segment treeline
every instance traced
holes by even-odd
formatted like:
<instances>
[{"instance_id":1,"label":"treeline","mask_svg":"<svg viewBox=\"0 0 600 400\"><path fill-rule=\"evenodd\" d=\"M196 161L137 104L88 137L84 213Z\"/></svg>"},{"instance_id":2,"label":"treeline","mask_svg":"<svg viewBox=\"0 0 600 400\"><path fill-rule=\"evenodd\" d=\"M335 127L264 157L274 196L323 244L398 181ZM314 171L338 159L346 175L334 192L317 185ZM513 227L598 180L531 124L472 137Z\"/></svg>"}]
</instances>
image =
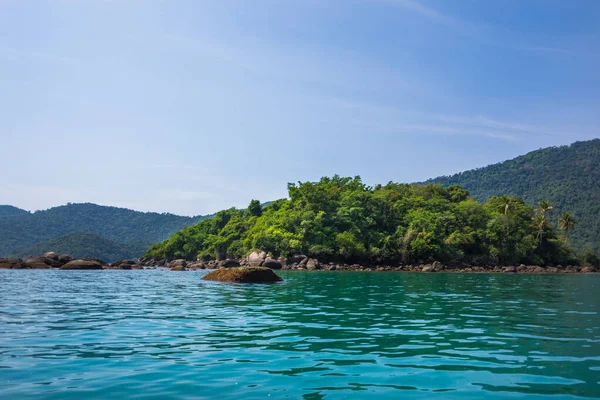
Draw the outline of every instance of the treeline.
<instances>
[{"instance_id":1,"label":"treeline","mask_svg":"<svg viewBox=\"0 0 600 400\"><path fill-rule=\"evenodd\" d=\"M42 242L30 247L20 249L11 254L12 257L40 256L50 251L60 254L68 254L76 258L95 258L103 260L107 262L112 262L121 259L137 259L147 248L149 244L141 243L119 243L102 237L93 233L74 233Z\"/></svg>"},{"instance_id":2,"label":"treeline","mask_svg":"<svg viewBox=\"0 0 600 400\"><path fill-rule=\"evenodd\" d=\"M503 194L522 197L528 204L534 205L542 199L548 200L554 205L554 211L549 217L553 224L557 224L559 216L568 211L572 213L579 223L571 238L571 245L579 251L594 250L600 253L600 138L591 141L576 142L569 146L552 147L538 150L505 162L453 175L432 179L426 183L440 183L447 186L457 184L468 190L480 201L486 201L493 196L503 195Z\"/></svg>"},{"instance_id":3,"label":"treeline","mask_svg":"<svg viewBox=\"0 0 600 400\"><path fill-rule=\"evenodd\" d=\"M276 256L288 256L303 254L325 261L335 261L373 263L416 263L437 260L448 263L493 264L565 264L575 262L573 254L566 244L569 235L575 226L569 223L563 234L550 221L551 208L532 208L520 198L505 196L490 198L484 205L471 197L468 191L456 185L444 188L441 184L415 185L392 183L371 187L364 185L360 178L336 177L323 178L318 182L307 182L288 185L289 199L276 200L264 208L254 199L246 210L230 209L219 212L213 217L181 230L163 242L153 245L143 256L154 258L218 259L243 257L255 249L265 250Z\"/></svg>"},{"instance_id":4,"label":"treeline","mask_svg":"<svg viewBox=\"0 0 600 400\"><path fill-rule=\"evenodd\" d=\"M29 248L38 244L43 245L48 241L76 233L93 233L101 237L118 243L128 249L140 249L141 242L146 244L137 256L151 244L164 239L186 226L193 225L205 216L189 217L163 213L140 212L128 209L98 205L89 203L75 204L70 204L32 213L7 206L0 206L0 257L11 255L25 248ZM69 240L69 245L84 249L87 243L96 243L97 241L84 241L75 245L77 239L85 236L71 236ZM129 250L124 253L129 254Z\"/></svg>"}]
</instances>

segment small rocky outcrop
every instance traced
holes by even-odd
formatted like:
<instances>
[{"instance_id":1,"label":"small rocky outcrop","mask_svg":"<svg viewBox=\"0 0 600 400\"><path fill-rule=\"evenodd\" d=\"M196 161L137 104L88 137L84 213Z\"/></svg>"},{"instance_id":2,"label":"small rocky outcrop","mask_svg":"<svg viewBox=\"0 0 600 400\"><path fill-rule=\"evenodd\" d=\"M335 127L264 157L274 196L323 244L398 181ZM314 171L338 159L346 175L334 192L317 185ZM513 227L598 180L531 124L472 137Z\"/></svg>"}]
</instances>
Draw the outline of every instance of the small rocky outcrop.
<instances>
[{"instance_id":1,"label":"small rocky outcrop","mask_svg":"<svg viewBox=\"0 0 600 400\"><path fill-rule=\"evenodd\" d=\"M263 267L238 267L234 268L220 269L209 273L202 278L202 280L239 283L269 283L282 281L282 279L269 268Z\"/></svg>"},{"instance_id":2,"label":"small rocky outcrop","mask_svg":"<svg viewBox=\"0 0 600 400\"><path fill-rule=\"evenodd\" d=\"M169 270L174 271L186 271L186 268L185 267L181 265L178 265L173 267Z\"/></svg>"},{"instance_id":3,"label":"small rocky outcrop","mask_svg":"<svg viewBox=\"0 0 600 400\"><path fill-rule=\"evenodd\" d=\"M504 267L502 271L504 273L517 273L517 267L513 266L507 266L509 267Z\"/></svg>"},{"instance_id":4,"label":"small rocky outcrop","mask_svg":"<svg viewBox=\"0 0 600 400\"><path fill-rule=\"evenodd\" d=\"M227 259L219 262L219 267L230 268L235 267L239 267L240 265L240 264L237 260L231 259Z\"/></svg>"},{"instance_id":5,"label":"small rocky outcrop","mask_svg":"<svg viewBox=\"0 0 600 400\"><path fill-rule=\"evenodd\" d=\"M64 270L99 270L103 269L102 264L96 261L86 260L73 260L64 265L59 269Z\"/></svg>"},{"instance_id":6,"label":"small rocky outcrop","mask_svg":"<svg viewBox=\"0 0 600 400\"><path fill-rule=\"evenodd\" d=\"M195 263L188 264L187 267L188 269L193 270L206 269L206 265L202 262L193 262Z\"/></svg>"},{"instance_id":7,"label":"small rocky outcrop","mask_svg":"<svg viewBox=\"0 0 600 400\"><path fill-rule=\"evenodd\" d=\"M591 273L596 271L595 267L591 266L586 266L581 269L581 273Z\"/></svg>"},{"instance_id":8,"label":"small rocky outcrop","mask_svg":"<svg viewBox=\"0 0 600 400\"><path fill-rule=\"evenodd\" d=\"M267 257L264 262L263 265L263 266L268 268L277 270L282 269L282 263L278 260L272 259L274 258Z\"/></svg>"}]
</instances>

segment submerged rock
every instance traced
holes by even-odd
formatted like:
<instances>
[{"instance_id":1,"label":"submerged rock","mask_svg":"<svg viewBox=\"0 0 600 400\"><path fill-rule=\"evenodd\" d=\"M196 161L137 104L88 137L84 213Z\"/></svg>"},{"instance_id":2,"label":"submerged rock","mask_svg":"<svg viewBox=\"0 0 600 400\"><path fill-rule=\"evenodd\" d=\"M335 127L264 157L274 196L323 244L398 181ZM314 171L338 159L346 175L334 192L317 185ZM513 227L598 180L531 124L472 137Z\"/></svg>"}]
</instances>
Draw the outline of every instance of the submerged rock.
<instances>
[{"instance_id":1,"label":"submerged rock","mask_svg":"<svg viewBox=\"0 0 600 400\"><path fill-rule=\"evenodd\" d=\"M103 265L96 261L84 260L73 260L64 265L59 269L64 270L99 270L103 269Z\"/></svg>"},{"instance_id":2,"label":"submerged rock","mask_svg":"<svg viewBox=\"0 0 600 400\"><path fill-rule=\"evenodd\" d=\"M209 273L202 278L204 280L223 282L248 283L268 283L282 281L282 279L269 268L263 267L238 267L236 268L220 269Z\"/></svg>"}]
</instances>

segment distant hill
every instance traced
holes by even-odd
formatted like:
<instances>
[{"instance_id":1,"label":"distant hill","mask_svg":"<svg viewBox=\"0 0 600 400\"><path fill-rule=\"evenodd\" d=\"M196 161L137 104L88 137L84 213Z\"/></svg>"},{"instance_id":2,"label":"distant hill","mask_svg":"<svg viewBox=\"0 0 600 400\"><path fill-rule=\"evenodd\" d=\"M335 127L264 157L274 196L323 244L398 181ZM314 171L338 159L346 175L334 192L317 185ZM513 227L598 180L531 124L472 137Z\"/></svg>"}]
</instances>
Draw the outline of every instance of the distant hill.
<instances>
[{"instance_id":1,"label":"distant hill","mask_svg":"<svg viewBox=\"0 0 600 400\"><path fill-rule=\"evenodd\" d=\"M92 233L110 241L123 245L126 249L136 248L142 244L148 245L165 239L175 232L186 226L192 225L205 218L205 216L187 217L164 213L140 212L122 208L103 206L89 203L75 204L70 204L32 213L19 213L17 208L9 206L2 206L5 214L14 216L0 219L0 257L7 256L24 249L75 233ZM130 254L127 249L119 258L125 258L125 254ZM69 238L70 243L78 237Z\"/></svg>"},{"instance_id":2,"label":"distant hill","mask_svg":"<svg viewBox=\"0 0 600 400\"><path fill-rule=\"evenodd\" d=\"M137 259L147 247L144 243L119 243L102 237L93 233L74 233L40 243L30 247L17 250L12 256L15 257L23 257L31 255L42 255L49 251L54 251L60 254L68 254L77 258L82 258L86 257L97 258L110 262L120 259Z\"/></svg>"},{"instance_id":3,"label":"distant hill","mask_svg":"<svg viewBox=\"0 0 600 400\"><path fill-rule=\"evenodd\" d=\"M445 176L429 180L425 183L440 183L444 185L458 184L468 190L481 201L485 201L492 196L505 194L522 197L527 203L534 204L542 200L549 200L554 206L552 217L555 223L561 213L571 210L575 215L577 225L571 239L574 246L579 249L590 248L600 252L600 138L589 141L577 142L569 146L553 147L537 150L511 160L481 168L464 172L450 176Z\"/></svg>"},{"instance_id":4,"label":"distant hill","mask_svg":"<svg viewBox=\"0 0 600 400\"><path fill-rule=\"evenodd\" d=\"M0 205L0 219L16 217L26 215L30 214L29 213L29 212L25 210L9 205Z\"/></svg>"}]
</instances>

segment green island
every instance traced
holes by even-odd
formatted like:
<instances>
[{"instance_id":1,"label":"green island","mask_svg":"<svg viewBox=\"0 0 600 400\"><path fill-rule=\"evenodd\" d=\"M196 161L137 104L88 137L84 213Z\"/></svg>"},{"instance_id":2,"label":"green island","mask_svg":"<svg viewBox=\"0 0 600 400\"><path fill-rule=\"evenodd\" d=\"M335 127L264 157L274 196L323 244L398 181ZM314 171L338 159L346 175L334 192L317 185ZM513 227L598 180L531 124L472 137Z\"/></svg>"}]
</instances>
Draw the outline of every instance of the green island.
<instances>
[{"instance_id":1,"label":"green island","mask_svg":"<svg viewBox=\"0 0 600 400\"><path fill-rule=\"evenodd\" d=\"M379 266L442 263L452 266L506 266L524 264L555 267L561 265L580 264L569 244L569 238L576 225L573 214L566 212L558 217L558 224L551 223L552 205L546 200L538 201L538 207L529 206L520 197L494 196L480 204L468 191L457 185L387 183L373 187L365 185L359 177L342 177L335 175L316 182L302 182L288 185L289 198L274 201L263 207L258 200L253 200L245 210L231 208L217 213L214 217L182 229L163 242L155 244L144 253L141 263L166 265L174 259L195 260L202 262L233 259L247 261L246 255L261 252L288 265L295 260L316 260L316 265L375 265ZM598 264L594 253L587 255L589 264Z\"/></svg>"}]
</instances>

